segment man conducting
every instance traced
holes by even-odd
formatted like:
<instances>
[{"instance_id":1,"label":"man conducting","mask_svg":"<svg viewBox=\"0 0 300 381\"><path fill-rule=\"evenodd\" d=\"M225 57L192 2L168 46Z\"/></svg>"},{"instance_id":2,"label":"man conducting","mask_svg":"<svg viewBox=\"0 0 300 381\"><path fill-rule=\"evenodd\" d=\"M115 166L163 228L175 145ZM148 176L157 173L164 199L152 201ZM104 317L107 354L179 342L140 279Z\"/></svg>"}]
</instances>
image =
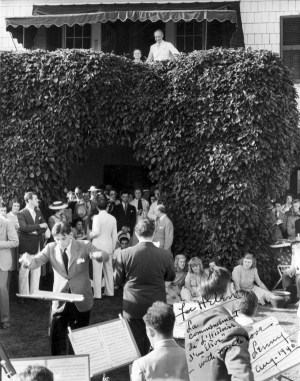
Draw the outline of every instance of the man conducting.
<instances>
[{"instance_id":1,"label":"man conducting","mask_svg":"<svg viewBox=\"0 0 300 381\"><path fill-rule=\"evenodd\" d=\"M90 311L93 305L93 296L89 276L89 257L100 262L108 260L108 254L95 247L89 241L80 241L73 239L71 227L67 222L57 222L51 231L55 241L47 245L40 253L33 257L25 253L20 260L24 267L30 270L36 269L48 262L52 264L54 275L54 281L53 292L81 294L85 297L83 301L74 303L54 300L52 304L50 337L51 353L53 356L66 354L66 348L67 328L69 325L71 329L78 329L89 325Z\"/></svg>"},{"instance_id":2,"label":"man conducting","mask_svg":"<svg viewBox=\"0 0 300 381\"><path fill-rule=\"evenodd\" d=\"M156 61L161 61L170 60L174 61L176 56L180 53L179 52L172 44L163 40L163 35L164 37L162 30L158 29L160 30L155 31L154 36L156 43L151 46L150 49L149 56L148 54L147 62Z\"/></svg>"}]
</instances>

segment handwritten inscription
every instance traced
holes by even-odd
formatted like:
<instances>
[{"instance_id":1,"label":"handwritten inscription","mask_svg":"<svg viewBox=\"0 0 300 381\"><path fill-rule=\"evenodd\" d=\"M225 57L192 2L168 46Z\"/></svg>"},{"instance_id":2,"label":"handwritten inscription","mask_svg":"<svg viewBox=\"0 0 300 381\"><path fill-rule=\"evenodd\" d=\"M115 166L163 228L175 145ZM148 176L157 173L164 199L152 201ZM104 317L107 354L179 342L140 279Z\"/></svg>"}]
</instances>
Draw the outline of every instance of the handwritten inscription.
<instances>
[{"instance_id":1,"label":"handwritten inscription","mask_svg":"<svg viewBox=\"0 0 300 381\"><path fill-rule=\"evenodd\" d=\"M252 329L249 333L250 342L249 343L249 353L250 353L252 369L254 373L255 380L260 381L274 377L295 365L299 364L299 355L297 346L290 341L288 337L284 332L278 322L274 317L271 317L254 324Z\"/></svg>"}]
</instances>

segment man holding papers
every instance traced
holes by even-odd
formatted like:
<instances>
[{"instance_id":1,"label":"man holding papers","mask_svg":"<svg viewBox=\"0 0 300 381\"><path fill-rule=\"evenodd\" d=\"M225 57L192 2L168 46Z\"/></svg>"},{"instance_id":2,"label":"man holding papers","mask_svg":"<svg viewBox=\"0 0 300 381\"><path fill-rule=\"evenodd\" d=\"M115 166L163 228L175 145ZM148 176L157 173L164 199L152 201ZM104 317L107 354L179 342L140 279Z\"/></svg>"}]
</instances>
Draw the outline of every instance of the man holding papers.
<instances>
[{"instance_id":1,"label":"man holding papers","mask_svg":"<svg viewBox=\"0 0 300 381\"><path fill-rule=\"evenodd\" d=\"M29 254L24 254L20 260L27 269L32 270L50 262L53 268L54 276L54 281L53 292L81 294L85 297L83 301L74 303L62 301L55 301L54 299L52 303L50 341L51 339L51 353L53 356L66 354L66 345L67 331L68 325L72 330L84 327L89 325L90 311L93 305L93 296L89 276L89 257L100 262L108 260L108 254L95 247L88 241L80 241L72 239L72 233L71 226L66 222L58 222L53 227L52 232L55 242L49 244L37 255L33 259Z\"/></svg>"}]
</instances>

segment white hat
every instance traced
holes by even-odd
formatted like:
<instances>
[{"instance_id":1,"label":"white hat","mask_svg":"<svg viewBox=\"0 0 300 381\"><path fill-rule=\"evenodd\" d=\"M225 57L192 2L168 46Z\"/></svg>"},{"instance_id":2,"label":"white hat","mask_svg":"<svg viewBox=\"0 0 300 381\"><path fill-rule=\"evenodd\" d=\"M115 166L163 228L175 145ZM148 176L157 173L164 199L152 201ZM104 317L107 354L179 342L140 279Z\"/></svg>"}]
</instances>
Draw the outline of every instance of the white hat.
<instances>
[{"instance_id":1,"label":"white hat","mask_svg":"<svg viewBox=\"0 0 300 381\"><path fill-rule=\"evenodd\" d=\"M102 190L95 187L97 186L90 186L90 189L88 189L89 192L94 191L98 191Z\"/></svg>"},{"instance_id":2,"label":"white hat","mask_svg":"<svg viewBox=\"0 0 300 381\"><path fill-rule=\"evenodd\" d=\"M121 242L119 241L123 238L127 238L129 242L130 240L130 234L128 233L124 233L123 231L119 231L117 234L119 243Z\"/></svg>"},{"instance_id":3,"label":"white hat","mask_svg":"<svg viewBox=\"0 0 300 381\"><path fill-rule=\"evenodd\" d=\"M62 202L63 201L56 201L54 202L53 203L53 204L49 206L49 209L57 210L62 209L64 209L68 207L68 205L67 204Z\"/></svg>"}]
</instances>

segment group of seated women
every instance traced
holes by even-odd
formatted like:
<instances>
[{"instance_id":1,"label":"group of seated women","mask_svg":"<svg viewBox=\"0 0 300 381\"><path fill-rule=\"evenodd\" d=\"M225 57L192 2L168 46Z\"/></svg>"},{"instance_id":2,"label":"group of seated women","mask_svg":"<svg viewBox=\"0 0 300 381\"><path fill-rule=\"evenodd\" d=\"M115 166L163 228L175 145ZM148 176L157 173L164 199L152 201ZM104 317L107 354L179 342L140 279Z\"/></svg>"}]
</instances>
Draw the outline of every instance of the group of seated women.
<instances>
[{"instance_id":1,"label":"group of seated women","mask_svg":"<svg viewBox=\"0 0 300 381\"><path fill-rule=\"evenodd\" d=\"M173 282L166 282L167 303L171 305L180 301L193 302L202 301L202 296L200 290L200 279L204 272L208 273L213 272L215 267L218 266L218 259L214 258L210 260L208 269L204 269L201 259L194 257L187 262L186 255L180 254L175 257L175 266L176 276ZM252 254L246 253L243 258L239 261L239 265L234 268L232 274L232 281L236 291L243 290L252 290L256 295L260 304L264 304L269 301L270 292L261 280L260 280L256 266L256 260Z\"/></svg>"}]
</instances>

